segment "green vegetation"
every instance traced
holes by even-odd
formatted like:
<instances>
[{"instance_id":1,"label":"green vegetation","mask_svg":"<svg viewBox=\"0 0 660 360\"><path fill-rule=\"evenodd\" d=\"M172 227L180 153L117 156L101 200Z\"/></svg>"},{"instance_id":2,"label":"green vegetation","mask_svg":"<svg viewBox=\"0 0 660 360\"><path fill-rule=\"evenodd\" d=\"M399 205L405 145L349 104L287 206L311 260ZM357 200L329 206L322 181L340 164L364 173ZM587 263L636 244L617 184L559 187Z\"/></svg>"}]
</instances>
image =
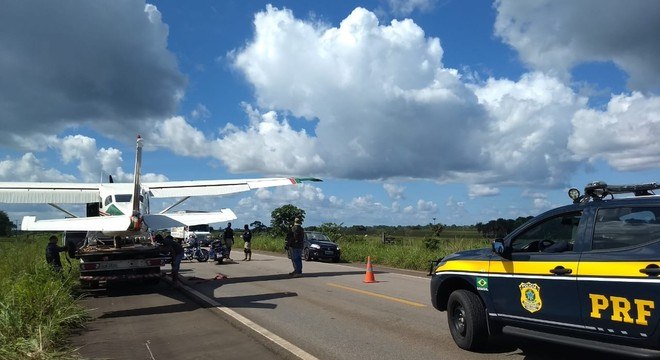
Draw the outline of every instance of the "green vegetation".
<instances>
[{"instance_id":1,"label":"green vegetation","mask_svg":"<svg viewBox=\"0 0 660 360\"><path fill-rule=\"evenodd\" d=\"M0 237L7 236L11 234L12 230L16 228L15 224L9 220L7 213L4 211L0 210Z\"/></svg>"},{"instance_id":2,"label":"green vegetation","mask_svg":"<svg viewBox=\"0 0 660 360\"><path fill-rule=\"evenodd\" d=\"M366 262L367 256L371 257L372 263L398 268L425 271L429 269L429 261L437 259L457 251L489 247L491 243L482 237L475 229L464 228L458 229L445 228L440 236L432 236L432 230L408 230L407 234L391 236L388 232L387 237L393 237L394 241L390 243L382 243L383 234L375 234L372 229L369 234L355 235L328 235L340 245L342 252L342 261L353 262ZM276 252L284 252L284 236L274 236L264 233L259 233L254 236L252 243L252 249Z\"/></svg>"},{"instance_id":3,"label":"green vegetation","mask_svg":"<svg viewBox=\"0 0 660 360\"><path fill-rule=\"evenodd\" d=\"M305 211L296 207L295 205L288 204L281 207L277 208L271 212L271 233L278 235L283 235L287 233L289 229L293 226L295 218L297 218L304 222L305 215Z\"/></svg>"},{"instance_id":4,"label":"green vegetation","mask_svg":"<svg viewBox=\"0 0 660 360\"><path fill-rule=\"evenodd\" d=\"M65 254L61 253L64 269L58 273L51 269L45 261L45 251L48 235L38 236L31 235L9 238L0 238L0 359L67 359L76 358L72 350L67 348L67 339L71 331L82 326L88 318L87 312L76 304L77 297L78 275L77 267L72 267L64 260Z\"/></svg>"}]
</instances>

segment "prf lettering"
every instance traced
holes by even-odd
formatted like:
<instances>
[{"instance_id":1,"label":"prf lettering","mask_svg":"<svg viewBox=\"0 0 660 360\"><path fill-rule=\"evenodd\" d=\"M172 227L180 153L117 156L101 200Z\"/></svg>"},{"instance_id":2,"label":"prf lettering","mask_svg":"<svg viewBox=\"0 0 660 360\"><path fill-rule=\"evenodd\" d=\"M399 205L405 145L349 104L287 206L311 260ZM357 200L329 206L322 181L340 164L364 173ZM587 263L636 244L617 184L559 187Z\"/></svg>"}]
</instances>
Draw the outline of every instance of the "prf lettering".
<instances>
[{"instance_id":1,"label":"prf lettering","mask_svg":"<svg viewBox=\"0 0 660 360\"><path fill-rule=\"evenodd\" d=\"M598 294L588 294L591 301L591 310L590 317L600 319L603 311L607 315L611 314L610 320L614 321L648 326L647 318L651 316L651 310L655 308L653 300L633 299L632 303L627 298L614 296L609 296ZM633 307L633 302L635 308L636 318L631 317L631 311Z\"/></svg>"}]
</instances>

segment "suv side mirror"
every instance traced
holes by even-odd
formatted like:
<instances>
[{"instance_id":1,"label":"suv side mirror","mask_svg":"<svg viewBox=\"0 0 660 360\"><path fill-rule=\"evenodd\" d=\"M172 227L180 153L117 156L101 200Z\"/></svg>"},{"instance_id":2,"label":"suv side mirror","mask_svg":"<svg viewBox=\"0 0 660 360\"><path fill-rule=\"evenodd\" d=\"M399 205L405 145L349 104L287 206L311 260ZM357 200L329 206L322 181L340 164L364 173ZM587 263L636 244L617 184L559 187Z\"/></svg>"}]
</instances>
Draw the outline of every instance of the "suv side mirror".
<instances>
[{"instance_id":1,"label":"suv side mirror","mask_svg":"<svg viewBox=\"0 0 660 360\"><path fill-rule=\"evenodd\" d=\"M504 256L506 252L505 250L506 250L504 243L504 239L500 238L497 238L491 243L492 251L497 254Z\"/></svg>"}]
</instances>

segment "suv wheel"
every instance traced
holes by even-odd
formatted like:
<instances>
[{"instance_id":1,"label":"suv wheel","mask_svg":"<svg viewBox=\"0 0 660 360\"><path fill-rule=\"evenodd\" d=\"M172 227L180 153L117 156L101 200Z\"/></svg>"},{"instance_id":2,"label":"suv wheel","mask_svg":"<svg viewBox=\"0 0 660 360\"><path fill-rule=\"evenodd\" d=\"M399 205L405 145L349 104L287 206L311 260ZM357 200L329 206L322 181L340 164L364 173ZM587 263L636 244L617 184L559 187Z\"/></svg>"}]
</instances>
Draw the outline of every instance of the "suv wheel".
<instances>
[{"instance_id":1,"label":"suv wheel","mask_svg":"<svg viewBox=\"0 0 660 360\"><path fill-rule=\"evenodd\" d=\"M309 253L309 249L308 248L304 248L303 252L302 257L305 261L309 261L312 260Z\"/></svg>"},{"instance_id":2,"label":"suv wheel","mask_svg":"<svg viewBox=\"0 0 660 360\"><path fill-rule=\"evenodd\" d=\"M457 290L452 292L448 300L447 311L447 316L449 328L452 336L455 342L460 348L473 351L478 350L484 347L488 339L488 335L485 309L478 295L468 290Z\"/></svg>"}]
</instances>

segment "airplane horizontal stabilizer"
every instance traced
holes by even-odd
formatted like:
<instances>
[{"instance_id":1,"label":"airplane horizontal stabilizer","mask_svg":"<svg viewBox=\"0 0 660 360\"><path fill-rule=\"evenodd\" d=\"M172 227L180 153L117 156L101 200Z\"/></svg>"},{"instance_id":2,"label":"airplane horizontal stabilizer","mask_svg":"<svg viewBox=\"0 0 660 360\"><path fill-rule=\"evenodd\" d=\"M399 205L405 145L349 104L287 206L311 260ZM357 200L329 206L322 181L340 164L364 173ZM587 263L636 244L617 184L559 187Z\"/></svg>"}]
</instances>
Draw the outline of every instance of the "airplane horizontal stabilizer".
<instances>
[{"instance_id":1,"label":"airplane horizontal stabilizer","mask_svg":"<svg viewBox=\"0 0 660 360\"><path fill-rule=\"evenodd\" d=\"M217 212L196 212L176 213L154 214L147 214L143 215L143 219L146 225L151 229L163 229L182 226L190 226L231 221L237 218L233 211L229 209L222 209Z\"/></svg>"},{"instance_id":2,"label":"airplane horizontal stabilizer","mask_svg":"<svg viewBox=\"0 0 660 360\"><path fill-rule=\"evenodd\" d=\"M96 231L107 232L126 231L131 224L131 220L129 216L111 216L97 217L75 218L41 220L37 221L35 216L25 216L21 224L21 231Z\"/></svg>"}]
</instances>

